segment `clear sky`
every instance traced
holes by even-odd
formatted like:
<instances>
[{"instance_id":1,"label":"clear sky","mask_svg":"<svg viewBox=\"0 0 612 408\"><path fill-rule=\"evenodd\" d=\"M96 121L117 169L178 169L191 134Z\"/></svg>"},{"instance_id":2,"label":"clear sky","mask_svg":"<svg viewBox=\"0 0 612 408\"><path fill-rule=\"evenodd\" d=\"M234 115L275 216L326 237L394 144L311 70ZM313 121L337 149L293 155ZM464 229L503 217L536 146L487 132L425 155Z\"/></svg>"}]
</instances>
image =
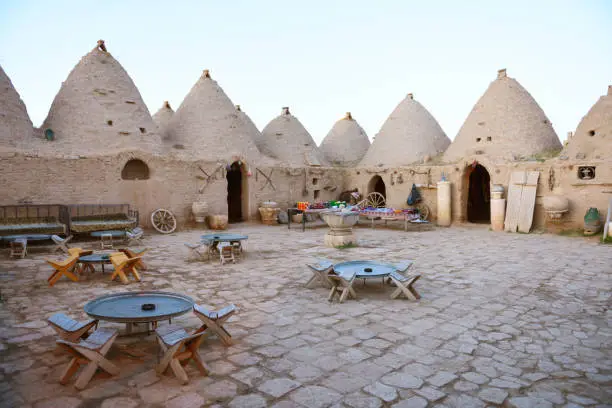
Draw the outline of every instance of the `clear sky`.
<instances>
[{"instance_id":1,"label":"clear sky","mask_svg":"<svg viewBox=\"0 0 612 408\"><path fill-rule=\"evenodd\" d=\"M471 109L502 67L531 93L547 114L562 141L612 82L612 0L448 1L372 1L350 0L270 1L266 0L198 1L115 0L95 1L0 0L0 63L21 95L36 127L42 123L56 93L74 65L101 39L131 76L153 115L167 99L175 110L206 67L235 104L239 104L261 129L287 105L319 143L343 113L350 110L372 139L388 116L409 91L432 113L452 140Z\"/></svg>"}]
</instances>

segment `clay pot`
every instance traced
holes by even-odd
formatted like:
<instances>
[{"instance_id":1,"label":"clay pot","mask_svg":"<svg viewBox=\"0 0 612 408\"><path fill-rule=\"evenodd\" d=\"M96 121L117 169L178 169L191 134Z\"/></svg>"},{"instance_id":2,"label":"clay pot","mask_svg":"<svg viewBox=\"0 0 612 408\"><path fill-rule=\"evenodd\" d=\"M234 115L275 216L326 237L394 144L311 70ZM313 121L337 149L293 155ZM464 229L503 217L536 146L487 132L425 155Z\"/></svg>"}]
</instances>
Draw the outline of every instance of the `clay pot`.
<instances>
[{"instance_id":1,"label":"clay pot","mask_svg":"<svg viewBox=\"0 0 612 408\"><path fill-rule=\"evenodd\" d=\"M600 215L598 209L593 207L588 209L585 215L584 220L584 235L588 236L597 234L601 229L602 223L600 219Z\"/></svg>"},{"instance_id":2,"label":"clay pot","mask_svg":"<svg viewBox=\"0 0 612 408\"><path fill-rule=\"evenodd\" d=\"M277 203L273 201L265 201L261 203L260 208L278 208L278 203Z\"/></svg>"},{"instance_id":3,"label":"clay pot","mask_svg":"<svg viewBox=\"0 0 612 408\"><path fill-rule=\"evenodd\" d=\"M228 223L228 216L226 215L212 215L208 216L208 223L210 228L216 230L223 230L227 229Z\"/></svg>"},{"instance_id":4,"label":"clay pot","mask_svg":"<svg viewBox=\"0 0 612 408\"><path fill-rule=\"evenodd\" d=\"M192 211L194 215L196 224L197 223L203 223L205 222L208 209L208 203L205 201L197 201L192 204Z\"/></svg>"},{"instance_id":5,"label":"clay pot","mask_svg":"<svg viewBox=\"0 0 612 408\"><path fill-rule=\"evenodd\" d=\"M546 196L542 198L543 206L546 211L553 211L555 212L568 211L569 207L569 203L568 199L562 196Z\"/></svg>"},{"instance_id":6,"label":"clay pot","mask_svg":"<svg viewBox=\"0 0 612 408\"><path fill-rule=\"evenodd\" d=\"M303 214L293 214L292 217L292 222L297 223L302 223L303 219Z\"/></svg>"},{"instance_id":7,"label":"clay pot","mask_svg":"<svg viewBox=\"0 0 612 408\"><path fill-rule=\"evenodd\" d=\"M261 207L257 210L259 210L263 224L268 225L275 225L279 222L277 221L280 210L279 208L273 208Z\"/></svg>"}]
</instances>

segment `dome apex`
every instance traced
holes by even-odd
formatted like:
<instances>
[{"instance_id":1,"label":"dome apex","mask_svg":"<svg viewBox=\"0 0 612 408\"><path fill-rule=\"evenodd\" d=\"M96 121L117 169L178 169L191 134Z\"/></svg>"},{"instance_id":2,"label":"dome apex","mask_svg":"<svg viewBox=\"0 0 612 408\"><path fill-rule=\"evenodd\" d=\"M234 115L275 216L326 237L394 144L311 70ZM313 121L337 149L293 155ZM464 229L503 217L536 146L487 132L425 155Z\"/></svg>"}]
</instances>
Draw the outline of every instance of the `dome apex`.
<instances>
[{"instance_id":1,"label":"dome apex","mask_svg":"<svg viewBox=\"0 0 612 408\"><path fill-rule=\"evenodd\" d=\"M367 151L370 146L370 142L365 131L361 127L353 118L349 111L343 118L337 121L322 142L320 146L320 150L331 164L335 165L348 167L357 165Z\"/></svg>"},{"instance_id":2,"label":"dome apex","mask_svg":"<svg viewBox=\"0 0 612 408\"><path fill-rule=\"evenodd\" d=\"M288 166L294 167L311 166L319 166L328 164L324 156L318 148L312 137L299 120L289 112L289 107L283 107L281 114L270 122L263 130L260 137L256 141L259 150L264 154L270 157L277 159L282 163Z\"/></svg>"},{"instance_id":3,"label":"dome apex","mask_svg":"<svg viewBox=\"0 0 612 408\"><path fill-rule=\"evenodd\" d=\"M552 153L562 146L549 120L542 109L528 91L516 80L507 76L506 69L500 69L497 74L497 78L491 82L484 94L479 99L466 119L453 142L443 156L446 161L455 161L467 156L480 155L503 158L511 161L547 152Z\"/></svg>"},{"instance_id":4,"label":"dome apex","mask_svg":"<svg viewBox=\"0 0 612 408\"><path fill-rule=\"evenodd\" d=\"M211 78L209 70L205 70L187 95L168 123L167 132L167 141L174 145L178 144L185 146L185 153L193 158L198 158L213 161L228 159L235 156L254 162L261 161L261 156L255 144L254 139L259 137L259 131L250 121L246 121L226 94L216 81Z\"/></svg>"},{"instance_id":5,"label":"dome apex","mask_svg":"<svg viewBox=\"0 0 612 408\"><path fill-rule=\"evenodd\" d=\"M136 150L152 152L159 152L161 140L151 116L136 86L121 64L106 51L103 42L98 42L98 46L83 57L70 73L62 85L51 106L47 117L42 126L43 131L51 130L55 136L55 141L46 143L45 148L66 153L80 155L105 155L128 150Z\"/></svg>"},{"instance_id":6,"label":"dome apex","mask_svg":"<svg viewBox=\"0 0 612 408\"><path fill-rule=\"evenodd\" d=\"M417 101L413 99L413 94L409 93L397 106L384 123L361 162L361 166L398 166L407 165L422 161L426 156L433 157L443 152L449 145L450 141L434 117Z\"/></svg>"}]
</instances>

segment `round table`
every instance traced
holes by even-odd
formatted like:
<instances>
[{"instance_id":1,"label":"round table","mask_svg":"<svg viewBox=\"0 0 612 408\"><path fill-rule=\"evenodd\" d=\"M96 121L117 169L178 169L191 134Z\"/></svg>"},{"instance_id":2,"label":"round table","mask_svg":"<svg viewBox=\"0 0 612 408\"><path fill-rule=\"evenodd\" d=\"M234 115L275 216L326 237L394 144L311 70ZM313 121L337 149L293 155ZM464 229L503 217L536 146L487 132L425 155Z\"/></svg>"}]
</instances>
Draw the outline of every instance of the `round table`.
<instances>
[{"instance_id":1,"label":"round table","mask_svg":"<svg viewBox=\"0 0 612 408\"><path fill-rule=\"evenodd\" d=\"M111 264L110 258L110 254L92 254L88 255L79 257L78 263L83 264L83 268L91 270L91 272L94 272L93 264L97 263L101 264L102 268L102 272L104 273L104 264Z\"/></svg>"},{"instance_id":2,"label":"round table","mask_svg":"<svg viewBox=\"0 0 612 408\"><path fill-rule=\"evenodd\" d=\"M89 302L84 306L84 310L90 317L100 320L121 323L126 323L126 330L127 334L132 334L133 325L137 323L147 323L147 333L150 322L153 329L157 327L157 322L163 320L167 320L171 321L171 318L182 315L190 311L193 307L194 303L193 299L185 295L170 292L154 291L143 291L139 292L129 292L106 295ZM143 310L143 305L154 305L154 309L150 310Z\"/></svg>"},{"instance_id":3,"label":"round table","mask_svg":"<svg viewBox=\"0 0 612 408\"><path fill-rule=\"evenodd\" d=\"M232 243L236 242L240 242L248 239L248 236L246 235L231 233L218 233L216 234L210 234L202 235L201 238L202 241L207 241L209 244L209 250L217 250L217 245L221 242L228 242ZM242 252L242 244L240 248Z\"/></svg>"},{"instance_id":4,"label":"round table","mask_svg":"<svg viewBox=\"0 0 612 408\"><path fill-rule=\"evenodd\" d=\"M364 279L375 278L387 278L392 272L397 271L395 267L389 264L366 260L364 261L351 261L335 264L333 267L334 272L341 274L346 273L356 273L356 278Z\"/></svg>"},{"instance_id":5,"label":"round table","mask_svg":"<svg viewBox=\"0 0 612 408\"><path fill-rule=\"evenodd\" d=\"M106 231L97 231L91 232L90 236L96 237L100 237L103 235L110 235L115 238L118 237L122 237L126 235L126 231L122 230L110 230Z\"/></svg>"},{"instance_id":6,"label":"round table","mask_svg":"<svg viewBox=\"0 0 612 408\"><path fill-rule=\"evenodd\" d=\"M202 240L218 242L235 242L249 239L248 236L239 234L231 233L219 233L217 234L210 234L202 235L201 238Z\"/></svg>"}]
</instances>

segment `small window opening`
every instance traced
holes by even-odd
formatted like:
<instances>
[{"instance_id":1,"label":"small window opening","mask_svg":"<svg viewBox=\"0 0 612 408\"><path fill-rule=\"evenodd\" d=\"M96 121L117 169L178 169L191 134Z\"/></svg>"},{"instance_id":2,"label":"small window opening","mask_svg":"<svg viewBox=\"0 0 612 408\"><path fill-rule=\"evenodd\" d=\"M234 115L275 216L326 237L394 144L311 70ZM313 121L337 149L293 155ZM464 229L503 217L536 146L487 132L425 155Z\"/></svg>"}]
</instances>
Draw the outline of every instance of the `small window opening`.
<instances>
[{"instance_id":1,"label":"small window opening","mask_svg":"<svg viewBox=\"0 0 612 408\"><path fill-rule=\"evenodd\" d=\"M320 190L314 190L314 200L318 200L320 197Z\"/></svg>"},{"instance_id":2,"label":"small window opening","mask_svg":"<svg viewBox=\"0 0 612 408\"><path fill-rule=\"evenodd\" d=\"M488 136L490 137L487 137L487 141L492 141L492 137Z\"/></svg>"},{"instance_id":3,"label":"small window opening","mask_svg":"<svg viewBox=\"0 0 612 408\"><path fill-rule=\"evenodd\" d=\"M140 127L139 129L141 133L142 134L146 133L146 128L144 128Z\"/></svg>"},{"instance_id":4,"label":"small window opening","mask_svg":"<svg viewBox=\"0 0 612 408\"><path fill-rule=\"evenodd\" d=\"M481 140L481 138L476 138L476 142L480 142Z\"/></svg>"},{"instance_id":5,"label":"small window opening","mask_svg":"<svg viewBox=\"0 0 612 408\"><path fill-rule=\"evenodd\" d=\"M113 126L113 121L111 120L107 120L107 122L106 122L108 126Z\"/></svg>"},{"instance_id":6,"label":"small window opening","mask_svg":"<svg viewBox=\"0 0 612 408\"><path fill-rule=\"evenodd\" d=\"M149 179L149 169L146 163L141 160L137 159L132 159L127 162L122 170L121 175L122 180L144 180Z\"/></svg>"},{"instance_id":7,"label":"small window opening","mask_svg":"<svg viewBox=\"0 0 612 408\"><path fill-rule=\"evenodd\" d=\"M136 104L136 102L132 101L125 101L125 103L130 104Z\"/></svg>"},{"instance_id":8,"label":"small window opening","mask_svg":"<svg viewBox=\"0 0 612 408\"><path fill-rule=\"evenodd\" d=\"M591 130L587 133L591 136L594 136L595 135L595 131L593 130Z\"/></svg>"},{"instance_id":9,"label":"small window opening","mask_svg":"<svg viewBox=\"0 0 612 408\"><path fill-rule=\"evenodd\" d=\"M312 180L312 184L315 185L319 184L318 183L318 178L313 178Z\"/></svg>"},{"instance_id":10,"label":"small window opening","mask_svg":"<svg viewBox=\"0 0 612 408\"><path fill-rule=\"evenodd\" d=\"M130 132L120 131L119 134L125 136L130 135Z\"/></svg>"}]
</instances>

